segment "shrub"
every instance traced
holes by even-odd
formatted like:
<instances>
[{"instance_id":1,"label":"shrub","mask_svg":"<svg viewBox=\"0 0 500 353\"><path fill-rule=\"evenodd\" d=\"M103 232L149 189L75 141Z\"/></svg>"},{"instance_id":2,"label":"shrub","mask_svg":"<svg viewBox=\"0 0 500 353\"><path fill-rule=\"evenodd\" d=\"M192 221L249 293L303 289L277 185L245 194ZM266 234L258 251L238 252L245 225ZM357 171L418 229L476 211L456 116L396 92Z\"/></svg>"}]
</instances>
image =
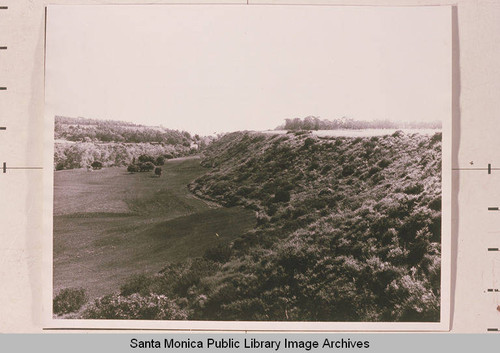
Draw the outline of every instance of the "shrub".
<instances>
[{"instance_id":1,"label":"shrub","mask_svg":"<svg viewBox=\"0 0 500 353\"><path fill-rule=\"evenodd\" d=\"M347 176L352 175L355 171L354 167L348 164L344 166L342 170L342 176L346 177Z\"/></svg>"},{"instance_id":2,"label":"shrub","mask_svg":"<svg viewBox=\"0 0 500 353\"><path fill-rule=\"evenodd\" d=\"M156 167L154 170L155 176L156 174L159 178L161 176L162 172L162 168L160 167Z\"/></svg>"},{"instance_id":3,"label":"shrub","mask_svg":"<svg viewBox=\"0 0 500 353\"><path fill-rule=\"evenodd\" d=\"M139 166L141 172L146 171L144 172L152 171L155 167L155 165L151 162L148 162L144 163L140 163Z\"/></svg>"},{"instance_id":4,"label":"shrub","mask_svg":"<svg viewBox=\"0 0 500 353\"><path fill-rule=\"evenodd\" d=\"M368 173L370 177L371 176L381 171L382 170L378 167L372 167L369 171Z\"/></svg>"},{"instance_id":5,"label":"shrub","mask_svg":"<svg viewBox=\"0 0 500 353\"><path fill-rule=\"evenodd\" d=\"M95 170L101 169L103 165L102 163L98 161L94 161L91 165L91 167Z\"/></svg>"},{"instance_id":6,"label":"shrub","mask_svg":"<svg viewBox=\"0 0 500 353\"><path fill-rule=\"evenodd\" d=\"M312 138L306 138L304 142L303 148L307 148L314 144L315 140Z\"/></svg>"},{"instance_id":7,"label":"shrub","mask_svg":"<svg viewBox=\"0 0 500 353\"><path fill-rule=\"evenodd\" d=\"M156 159L155 164L158 166L164 165L165 161L165 157L163 156L158 156Z\"/></svg>"},{"instance_id":8,"label":"shrub","mask_svg":"<svg viewBox=\"0 0 500 353\"><path fill-rule=\"evenodd\" d=\"M60 291L56 296L53 301L53 312L58 315L63 314L74 312L80 309L87 300L84 289L78 288L67 288Z\"/></svg>"},{"instance_id":9,"label":"shrub","mask_svg":"<svg viewBox=\"0 0 500 353\"><path fill-rule=\"evenodd\" d=\"M312 131L304 130L300 130L295 132L293 131L287 131L287 134L292 133L296 134L295 135L295 136L299 136L307 134L310 134L311 132Z\"/></svg>"},{"instance_id":10,"label":"shrub","mask_svg":"<svg viewBox=\"0 0 500 353\"><path fill-rule=\"evenodd\" d=\"M239 188L236 194L240 196L245 197L251 194L254 190L253 188L247 186L243 186Z\"/></svg>"},{"instance_id":11,"label":"shrub","mask_svg":"<svg viewBox=\"0 0 500 353\"><path fill-rule=\"evenodd\" d=\"M212 190L213 195L223 195L230 190L230 183L226 181L221 181L213 185L211 192Z\"/></svg>"},{"instance_id":12,"label":"shrub","mask_svg":"<svg viewBox=\"0 0 500 353\"><path fill-rule=\"evenodd\" d=\"M318 194L318 196L325 196L329 195L328 196L333 194L334 193L332 189L330 188L324 188L326 189L322 189Z\"/></svg>"},{"instance_id":13,"label":"shrub","mask_svg":"<svg viewBox=\"0 0 500 353\"><path fill-rule=\"evenodd\" d=\"M382 159L378 164L379 167L381 168L385 168L391 164L391 161L387 159Z\"/></svg>"},{"instance_id":14,"label":"shrub","mask_svg":"<svg viewBox=\"0 0 500 353\"><path fill-rule=\"evenodd\" d=\"M155 158L149 155L143 154L138 157L138 161L141 163L144 163L149 162L153 163L155 162Z\"/></svg>"},{"instance_id":15,"label":"shrub","mask_svg":"<svg viewBox=\"0 0 500 353\"><path fill-rule=\"evenodd\" d=\"M230 194L225 196L223 201L223 205L227 207L232 207L238 205L238 204L240 201L238 197L234 195Z\"/></svg>"},{"instance_id":16,"label":"shrub","mask_svg":"<svg viewBox=\"0 0 500 353\"><path fill-rule=\"evenodd\" d=\"M311 171L319 168L320 166L320 164L316 161L314 159L314 162L313 160L308 168L309 171Z\"/></svg>"},{"instance_id":17,"label":"shrub","mask_svg":"<svg viewBox=\"0 0 500 353\"><path fill-rule=\"evenodd\" d=\"M441 197L439 197L433 200L429 203L429 208L436 211L440 211L441 209Z\"/></svg>"},{"instance_id":18,"label":"shrub","mask_svg":"<svg viewBox=\"0 0 500 353\"><path fill-rule=\"evenodd\" d=\"M269 203L268 208L267 214L270 216L271 216L275 215L278 209L278 206L274 204L270 204Z\"/></svg>"},{"instance_id":19,"label":"shrub","mask_svg":"<svg viewBox=\"0 0 500 353\"><path fill-rule=\"evenodd\" d=\"M163 295L151 294L146 296L142 296L138 294L133 294L129 296L113 295L108 295L97 299L83 312L83 317L87 319L131 319L154 320L183 320L187 319L187 314L186 310L180 308L178 304L173 300Z\"/></svg>"},{"instance_id":20,"label":"shrub","mask_svg":"<svg viewBox=\"0 0 500 353\"><path fill-rule=\"evenodd\" d=\"M290 200L290 194L288 191L284 190L278 190L275 195L273 201L274 202L289 202Z\"/></svg>"},{"instance_id":21,"label":"shrub","mask_svg":"<svg viewBox=\"0 0 500 353\"><path fill-rule=\"evenodd\" d=\"M419 194L424 191L424 187L422 184L418 183L419 184L411 185L409 186L404 189L404 193L408 194L412 194L415 195Z\"/></svg>"},{"instance_id":22,"label":"shrub","mask_svg":"<svg viewBox=\"0 0 500 353\"><path fill-rule=\"evenodd\" d=\"M145 166L146 171L150 171L154 170L155 166L153 162L146 162L144 166Z\"/></svg>"},{"instance_id":23,"label":"shrub","mask_svg":"<svg viewBox=\"0 0 500 353\"><path fill-rule=\"evenodd\" d=\"M269 223L270 219L270 217L264 212L256 212L256 217L257 225L263 225Z\"/></svg>"},{"instance_id":24,"label":"shrub","mask_svg":"<svg viewBox=\"0 0 500 353\"><path fill-rule=\"evenodd\" d=\"M328 165L326 165L322 168L321 173L323 175L325 175L333 168L332 165L326 164Z\"/></svg>"},{"instance_id":25,"label":"shrub","mask_svg":"<svg viewBox=\"0 0 500 353\"><path fill-rule=\"evenodd\" d=\"M55 170L57 171L65 169L64 168L64 163L62 162L58 162L60 163L57 163Z\"/></svg>"},{"instance_id":26,"label":"shrub","mask_svg":"<svg viewBox=\"0 0 500 353\"><path fill-rule=\"evenodd\" d=\"M152 278L151 278L144 274L137 274L130 277L125 284L120 287L120 295L124 296L128 296L135 293L144 294L148 294L149 288L152 282Z\"/></svg>"},{"instance_id":27,"label":"shrub","mask_svg":"<svg viewBox=\"0 0 500 353\"><path fill-rule=\"evenodd\" d=\"M127 167L127 171L131 173L139 172L140 170L139 166L135 164L132 164Z\"/></svg>"},{"instance_id":28,"label":"shrub","mask_svg":"<svg viewBox=\"0 0 500 353\"><path fill-rule=\"evenodd\" d=\"M430 144L435 144L436 142L440 142L442 139L442 134L440 131L439 133L435 133L432 137L430 141L432 143Z\"/></svg>"}]
</instances>

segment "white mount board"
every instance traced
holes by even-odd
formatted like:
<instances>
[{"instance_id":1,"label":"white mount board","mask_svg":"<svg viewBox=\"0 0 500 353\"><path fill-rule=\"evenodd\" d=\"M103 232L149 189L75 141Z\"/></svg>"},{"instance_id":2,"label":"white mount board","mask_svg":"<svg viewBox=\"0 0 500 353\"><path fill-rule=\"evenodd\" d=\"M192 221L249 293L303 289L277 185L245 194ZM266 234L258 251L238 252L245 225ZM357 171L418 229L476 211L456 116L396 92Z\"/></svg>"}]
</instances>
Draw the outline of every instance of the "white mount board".
<instances>
[{"instance_id":1,"label":"white mount board","mask_svg":"<svg viewBox=\"0 0 500 353\"><path fill-rule=\"evenodd\" d=\"M500 58L499 32L500 4L492 1L465 1L457 1L454 19L455 50L454 55L454 149L453 168L468 168L471 162L476 166L485 168L489 162L494 167L500 165L498 150L500 142L497 138L500 104L496 96L500 83L500 72L496 64ZM8 11L0 14L0 43L8 46L8 50L0 53L1 86L7 86L8 90L0 93L1 126L7 126L7 131L0 131L0 156L11 166L38 166L42 164L43 101L44 23L46 2L21 0L8 4ZM491 270L486 261L477 260L497 256L486 252L485 248L499 244L492 232L500 228L500 219L483 208L500 204L494 191L500 181L494 172L488 176L485 171L457 171L453 172L454 178L453 195L452 246L452 311L451 324L452 332L485 332L488 327L500 327L500 314L496 309L494 296L484 292L482 277ZM0 270L3 287L0 293L2 323L0 329L4 332L38 332L42 330L40 293L43 286L41 270L43 259L41 250L42 198L41 172L36 170L10 170L0 176L0 188L3 200L0 221L2 225L1 253L2 257ZM358 5L448 5L443 1L359 1ZM55 4L111 3L103 1L51 1ZM347 4L341 1L332 1L327 4ZM115 1L112 3L133 3L133 1Z\"/></svg>"}]
</instances>

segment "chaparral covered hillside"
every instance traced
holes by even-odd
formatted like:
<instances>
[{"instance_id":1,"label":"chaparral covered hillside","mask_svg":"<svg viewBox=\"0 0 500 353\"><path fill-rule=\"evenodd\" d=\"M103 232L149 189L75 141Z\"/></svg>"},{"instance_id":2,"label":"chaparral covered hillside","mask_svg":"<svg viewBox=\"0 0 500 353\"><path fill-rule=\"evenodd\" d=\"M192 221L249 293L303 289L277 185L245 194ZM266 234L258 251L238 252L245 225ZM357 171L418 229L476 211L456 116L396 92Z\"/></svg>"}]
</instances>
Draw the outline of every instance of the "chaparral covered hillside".
<instances>
[{"instance_id":1,"label":"chaparral covered hillside","mask_svg":"<svg viewBox=\"0 0 500 353\"><path fill-rule=\"evenodd\" d=\"M369 137L319 137L302 131L281 135L240 132L227 134L209 146L201 163L207 172L189 184L189 190L198 197L230 207L240 205L255 212L257 223L256 228L233 236L229 242L221 242L206 251L203 257L187 259L178 263L166 263L164 269L155 275L136 276L123 285L120 293L104 297L88 304L83 312L85 318L179 318L212 320L411 321L439 321L440 301L441 183L441 134L426 135L397 132L392 135ZM151 303L164 303L151 311Z\"/></svg>"},{"instance_id":2,"label":"chaparral covered hillside","mask_svg":"<svg viewBox=\"0 0 500 353\"><path fill-rule=\"evenodd\" d=\"M155 158L169 159L194 155L210 141L209 137L192 136L189 132L169 129L162 127L152 127L119 121L89 119L85 118L75 118L56 116L54 130L55 143L54 148L54 170L86 168L97 162L104 167L111 167L126 166L132 164L142 155L151 156Z\"/></svg>"}]
</instances>

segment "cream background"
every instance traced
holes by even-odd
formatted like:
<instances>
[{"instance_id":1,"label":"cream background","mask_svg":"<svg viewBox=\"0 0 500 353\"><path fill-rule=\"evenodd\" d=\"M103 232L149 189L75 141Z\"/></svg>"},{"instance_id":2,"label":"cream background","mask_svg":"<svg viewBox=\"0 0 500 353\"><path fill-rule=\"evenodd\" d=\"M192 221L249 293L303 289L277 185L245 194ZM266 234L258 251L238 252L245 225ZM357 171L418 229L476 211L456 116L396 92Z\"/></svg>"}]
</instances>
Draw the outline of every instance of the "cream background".
<instances>
[{"instance_id":1,"label":"cream background","mask_svg":"<svg viewBox=\"0 0 500 353\"><path fill-rule=\"evenodd\" d=\"M453 168L468 168L473 160L474 167L499 166L500 162L497 152L500 143L496 136L500 106L498 95L500 83L500 43L496 43L500 30L500 2L481 0L456 1L454 33L454 114ZM8 86L8 91L0 92L0 126L7 126L7 131L0 131L0 158L10 166L41 166L43 162L43 105L44 5L49 4L137 3L137 1L63 1L19 0L15 2L0 0L0 5L8 5L10 10L0 10L0 45L7 45L10 49L0 52L0 86ZM499 253L487 253L486 247L500 247L500 238L494 233L498 228L500 214L486 211L487 206L499 206L500 188L495 188L500 179L496 170L491 176L484 171L453 171L452 267L452 332L485 332L487 327L500 327L500 313L496 309L499 299L498 294L485 293L485 283L498 282L493 270L498 268ZM1 203L0 210L0 332L42 332L41 301L43 283L41 262L51 261L42 255L42 171L11 170L0 176ZM374 0L350 1L323 1L327 4L372 5L454 5L446 1ZM163 3L168 1L150 1L147 3ZM313 3L307 1L281 3Z\"/></svg>"}]
</instances>

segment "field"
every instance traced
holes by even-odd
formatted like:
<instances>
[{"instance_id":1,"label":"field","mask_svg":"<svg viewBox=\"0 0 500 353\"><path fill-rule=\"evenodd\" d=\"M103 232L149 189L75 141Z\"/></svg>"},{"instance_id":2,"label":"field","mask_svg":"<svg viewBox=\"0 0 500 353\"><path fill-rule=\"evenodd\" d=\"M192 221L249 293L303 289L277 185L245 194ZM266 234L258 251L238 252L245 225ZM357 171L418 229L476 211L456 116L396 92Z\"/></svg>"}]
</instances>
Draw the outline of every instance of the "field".
<instances>
[{"instance_id":1,"label":"field","mask_svg":"<svg viewBox=\"0 0 500 353\"><path fill-rule=\"evenodd\" d=\"M238 207L223 208L196 198L187 190L186 185L207 171L200 165L198 157L171 159L163 168L163 175L158 178L149 173L128 174L125 168L108 168L91 172L81 169L68 170L55 172L54 203L54 294L65 288L81 287L85 289L90 299L118 291L127 278L135 274L154 274L170 263L180 262L192 257L202 256L206 249L222 242L229 241L252 228L255 223L255 212Z\"/></svg>"}]
</instances>

